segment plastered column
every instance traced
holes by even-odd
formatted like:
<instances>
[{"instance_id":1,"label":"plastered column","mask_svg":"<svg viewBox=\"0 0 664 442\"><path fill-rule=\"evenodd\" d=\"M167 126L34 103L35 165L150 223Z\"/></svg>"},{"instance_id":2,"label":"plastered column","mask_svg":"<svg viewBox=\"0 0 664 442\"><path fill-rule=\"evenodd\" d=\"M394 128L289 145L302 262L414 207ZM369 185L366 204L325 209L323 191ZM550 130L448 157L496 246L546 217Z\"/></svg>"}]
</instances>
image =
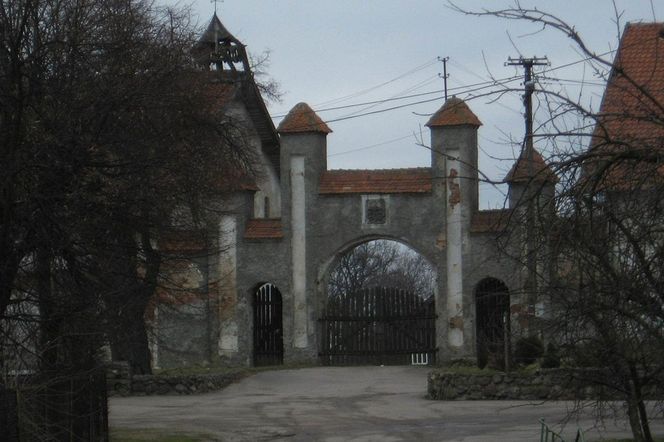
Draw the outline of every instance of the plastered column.
<instances>
[{"instance_id":1,"label":"plastered column","mask_svg":"<svg viewBox=\"0 0 664 442\"><path fill-rule=\"evenodd\" d=\"M471 343L466 340L465 334L470 333L469 326L472 314L466 306L466 313L470 318L464 317L464 297L469 303L470 293L464 294L464 256L469 254L469 231L472 218L478 207L477 152L477 128L482 124L464 101L452 96L426 123L431 130L432 164L435 178L439 180L444 174L445 190L441 203L445 205L445 244L446 290L445 307L442 316L446 323L441 325L446 329L446 339L438 341L439 347L444 341L442 360L468 356L471 349ZM439 339L442 335L438 332Z\"/></svg>"},{"instance_id":2,"label":"plastered column","mask_svg":"<svg viewBox=\"0 0 664 442\"><path fill-rule=\"evenodd\" d=\"M237 221L234 215L226 215L221 217L219 225L219 291L220 297L219 310L220 332L218 348L219 357L226 358L236 355L239 349L238 328L236 311L237 301L237 252L236 248L237 228Z\"/></svg>"},{"instance_id":3,"label":"plastered column","mask_svg":"<svg viewBox=\"0 0 664 442\"><path fill-rule=\"evenodd\" d=\"M306 294L306 209L305 160L305 156L293 156L290 160L291 202L292 260L293 306L293 335L295 348L304 349L308 347L308 318Z\"/></svg>"},{"instance_id":4,"label":"plastered column","mask_svg":"<svg viewBox=\"0 0 664 442\"><path fill-rule=\"evenodd\" d=\"M446 219L447 241L446 255L447 269L447 314L449 327L448 332L448 343L451 348L456 349L460 348L464 345L463 322L463 263L462 254L463 240L461 208L461 194L459 178L459 161L448 156L446 169L447 181L447 200Z\"/></svg>"}]
</instances>

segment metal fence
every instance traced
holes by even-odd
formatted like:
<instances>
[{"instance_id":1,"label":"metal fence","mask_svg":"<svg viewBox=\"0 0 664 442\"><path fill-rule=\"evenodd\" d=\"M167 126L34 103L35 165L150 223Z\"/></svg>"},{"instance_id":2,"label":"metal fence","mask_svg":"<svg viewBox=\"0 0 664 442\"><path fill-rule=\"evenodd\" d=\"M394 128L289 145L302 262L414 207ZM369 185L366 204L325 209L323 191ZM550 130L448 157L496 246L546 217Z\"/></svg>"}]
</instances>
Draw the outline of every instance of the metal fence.
<instances>
[{"instance_id":1,"label":"metal fence","mask_svg":"<svg viewBox=\"0 0 664 442\"><path fill-rule=\"evenodd\" d=\"M21 442L64 441L70 442L79 441L108 442L108 412L105 374L101 371L89 374L68 376L60 373L49 376L42 375L34 377L20 379L17 385L13 403L8 402L6 414L15 424L16 437L8 440ZM3 413L0 407L0 420ZM0 428L5 428L1 421ZM5 404L3 399L0 403Z\"/></svg>"},{"instance_id":2,"label":"metal fence","mask_svg":"<svg viewBox=\"0 0 664 442\"><path fill-rule=\"evenodd\" d=\"M3 439L8 442L18 442L18 423L17 400L15 391L0 387L0 427Z\"/></svg>"},{"instance_id":3,"label":"metal fence","mask_svg":"<svg viewBox=\"0 0 664 442\"><path fill-rule=\"evenodd\" d=\"M550 429L542 417L540 420L541 427L540 442L566 442L562 435ZM585 442L582 430L578 428L575 437L574 442Z\"/></svg>"}]
</instances>

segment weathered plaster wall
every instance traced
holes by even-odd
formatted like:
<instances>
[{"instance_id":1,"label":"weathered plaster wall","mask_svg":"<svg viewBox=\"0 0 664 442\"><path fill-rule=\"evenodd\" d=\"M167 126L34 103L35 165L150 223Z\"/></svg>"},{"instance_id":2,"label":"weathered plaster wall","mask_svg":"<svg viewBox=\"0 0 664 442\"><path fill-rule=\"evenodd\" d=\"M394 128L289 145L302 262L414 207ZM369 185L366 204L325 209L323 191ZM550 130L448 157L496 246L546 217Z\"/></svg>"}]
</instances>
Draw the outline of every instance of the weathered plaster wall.
<instances>
[{"instance_id":1,"label":"weathered plaster wall","mask_svg":"<svg viewBox=\"0 0 664 442\"><path fill-rule=\"evenodd\" d=\"M378 239L386 239L398 241L408 246L425 257L436 271L437 277L436 303L440 303L440 295L445 293L445 262L444 245L439 240L444 234L443 209L430 194L391 194L386 199L387 223L378 225L370 225L363 222L364 205L362 193L349 195L320 195L317 200L316 210L312 212L313 217L311 228L315 242L310 259L310 277L315 283L315 290L311 290L312 304L316 318L321 316L327 300L327 286L329 274L340 257L362 242Z\"/></svg>"},{"instance_id":2,"label":"weathered plaster wall","mask_svg":"<svg viewBox=\"0 0 664 442\"><path fill-rule=\"evenodd\" d=\"M514 270L518 268L516 261L510 258L504 249L505 245L502 240L497 238L501 235L491 231L490 233L471 233L468 245L467 252L464 256L464 319L465 317L464 328L467 338L465 344L471 348L471 354L476 355L476 338L477 324L475 318L476 300L475 296L477 286L484 278L494 278L503 282L509 290L510 300L510 305L520 305L522 301L522 286L521 273ZM516 315L512 320L517 320Z\"/></svg>"},{"instance_id":3,"label":"weathered plaster wall","mask_svg":"<svg viewBox=\"0 0 664 442\"><path fill-rule=\"evenodd\" d=\"M232 365L249 365L253 363L253 295L258 286L267 282L275 284L282 294L285 362L317 362L320 333L318 323L326 304L329 273L340 257L360 243L377 239L389 239L401 242L424 256L436 270L436 335L439 362L475 356L475 286L485 277L499 278L510 288L513 304L520 304L521 275L514 262L507 259L495 240L496 233L475 234L470 231L472 218L478 206L477 159L477 128L469 125L432 128L432 191L428 193L359 194L319 194L320 176L326 169L326 134L313 132L281 134L279 189L275 189L275 176L270 164L265 163L268 173L259 180L260 192L243 192L219 203L219 216L209 222L211 239L216 235L216 251L209 256L210 288L217 297L211 303L216 312L210 326L218 341L215 356L219 362ZM247 220L264 215L264 197L271 194L270 202L279 201L283 237L258 240L244 238ZM368 224L365 215L365 201L380 197L386 202L386 223Z\"/></svg>"},{"instance_id":4,"label":"weathered plaster wall","mask_svg":"<svg viewBox=\"0 0 664 442\"><path fill-rule=\"evenodd\" d=\"M238 316L238 324L240 324L239 343L239 355L238 360L244 365L253 365L253 297L257 288L265 283L272 283L277 287L282 295L283 311L284 347L289 349L292 345L292 322L286 313L293 309L291 292L289 256L290 256L289 244L283 239L258 240L246 240L242 239L242 246L238 251L238 268L242 270L239 272L237 281L239 304L244 306Z\"/></svg>"}]
</instances>

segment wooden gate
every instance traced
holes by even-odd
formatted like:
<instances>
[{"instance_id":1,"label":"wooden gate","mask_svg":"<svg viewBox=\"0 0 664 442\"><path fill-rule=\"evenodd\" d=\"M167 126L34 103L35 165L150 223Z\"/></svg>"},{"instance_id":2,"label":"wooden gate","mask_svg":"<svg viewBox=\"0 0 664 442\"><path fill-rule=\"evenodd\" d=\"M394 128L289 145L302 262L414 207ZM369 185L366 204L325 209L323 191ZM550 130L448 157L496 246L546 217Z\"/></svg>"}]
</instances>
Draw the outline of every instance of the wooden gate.
<instances>
[{"instance_id":1,"label":"wooden gate","mask_svg":"<svg viewBox=\"0 0 664 442\"><path fill-rule=\"evenodd\" d=\"M263 285L258 288L254 296L254 331L253 335L254 349L253 355L255 366L276 365L283 364L282 296L276 286L268 283Z\"/></svg>"},{"instance_id":2,"label":"wooden gate","mask_svg":"<svg viewBox=\"0 0 664 442\"><path fill-rule=\"evenodd\" d=\"M320 356L323 365L394 365L431 364L435 362L436 351L435 342L435 308L433 295L425 299L408 291L392 288L377 287L330 298L324 315L320 320L322 334Z\"/></svg>"}]
</instances>

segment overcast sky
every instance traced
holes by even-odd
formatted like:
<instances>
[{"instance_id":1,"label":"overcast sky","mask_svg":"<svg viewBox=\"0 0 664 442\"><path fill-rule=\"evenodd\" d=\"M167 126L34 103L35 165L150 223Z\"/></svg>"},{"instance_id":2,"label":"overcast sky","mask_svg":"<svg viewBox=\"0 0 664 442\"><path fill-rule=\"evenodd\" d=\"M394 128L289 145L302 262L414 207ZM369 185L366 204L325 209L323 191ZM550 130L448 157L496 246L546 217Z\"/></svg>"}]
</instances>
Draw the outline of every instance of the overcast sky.
<instances>
[{"instance_id":1,"label":"overcast sky","mask_svg":"<svg viewBox=\"0 0 664 442\"><path fill-rule=\"evenodd\" d=\"M583 59L570 40L552 30L535 33L537 26L489 17L466 16L450 9L445 0L227 0L217 5L219 17L226 27L255 54L271 50L270 76L279 83L284 94L282 102L268 104L275 123L297 103L303 101L312 106L334 131L328 138L328 167L352 169L398 168L430 165L430 152L417 144L415 134L423 133L425 142L429 143L429 134L424 125L430 115L443 104L442 90L442 64L436 57L448 57L449 92L465 99L484 124L480 129L480 168L493 179L502 179L518 154L518 147L505 142L511 137L519 143L523 138L523 113L520 95L514 91L495 102L477 95L499 87L487 87L490 78L516 78L509 86L519 87L523 70L503 66L509 56L547 56L555 70L548 75L567 80L568 88L585 76L584 99L598 106L603 89L595 77L578 63L565 68L559 67ZM532 6L553 13L574 25L581 35L598 54L616 49L618 31L612 0L523 1L521 6ZM622 28L627 21L664 21L664 5L646 0L616 0ZM486 185L481 187L480 204L482 208L502 207L504 197L499 189ZM458 0L458 4L468 9L497 8L511 5L508 1ZM201 25L207 25L215 6L206 0L198 0L194 7ZM415 95L420 96L334 110L326 109ZM393 107L400 109L363 115ZM405 104L427 101L410 107Z\"/></svg>"}]
</instances>

